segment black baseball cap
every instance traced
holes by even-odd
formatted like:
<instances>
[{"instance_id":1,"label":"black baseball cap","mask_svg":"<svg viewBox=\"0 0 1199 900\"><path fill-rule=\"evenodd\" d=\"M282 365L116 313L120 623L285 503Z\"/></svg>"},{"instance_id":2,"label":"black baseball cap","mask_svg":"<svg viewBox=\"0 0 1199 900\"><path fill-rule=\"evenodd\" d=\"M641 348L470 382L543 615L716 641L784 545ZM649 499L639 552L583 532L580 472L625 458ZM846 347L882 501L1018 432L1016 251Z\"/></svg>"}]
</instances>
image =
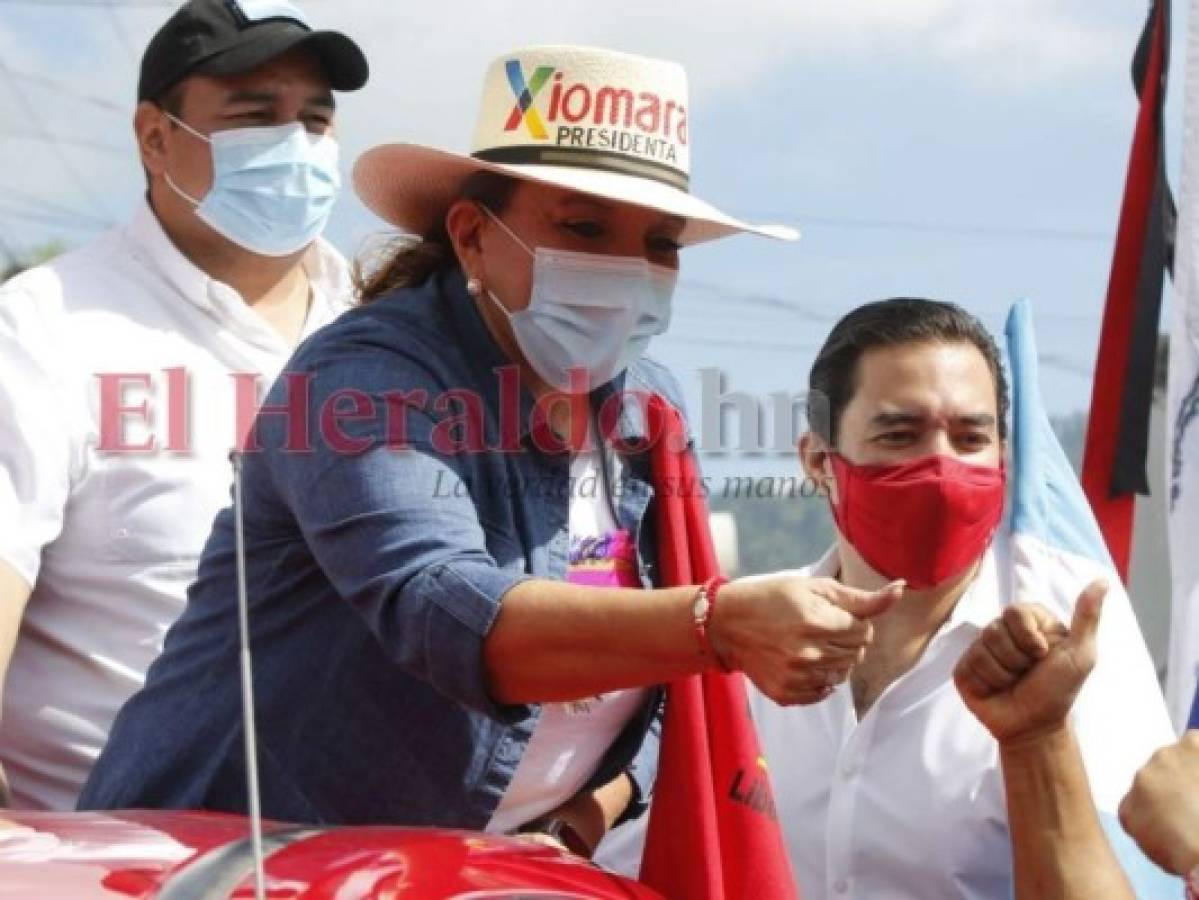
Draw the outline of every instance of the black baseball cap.
<instances>
[{"instance_id":1,"label":"black baseball cap","mask_svg":"<svg viewBox=\"0 0 1199 900\"><path fill-rule=\"evenodd\" d=\"M313 30L304 13L290 0L188 0L152 38L142 58L138 87L138 100L157 100L186 77L194 74L231 75L247 72L295 48L306 48L316 55L324 67L333 90L354 91L365 85L369 74L368 62L357 44L340 32Z\"/></svg>"}]
</instances>

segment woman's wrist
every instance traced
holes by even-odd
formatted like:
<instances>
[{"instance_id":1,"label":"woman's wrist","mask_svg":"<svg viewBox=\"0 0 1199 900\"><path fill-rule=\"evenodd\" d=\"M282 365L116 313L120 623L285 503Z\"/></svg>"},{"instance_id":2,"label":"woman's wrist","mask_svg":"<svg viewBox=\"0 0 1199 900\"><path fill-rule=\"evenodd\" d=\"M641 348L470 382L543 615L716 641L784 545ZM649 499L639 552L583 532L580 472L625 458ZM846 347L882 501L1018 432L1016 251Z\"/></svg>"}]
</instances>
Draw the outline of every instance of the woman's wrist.
<instances>
[{"instance_id":1,"label":"woman's wrist","mask_svg":"<svg viewBox=\"0 0 1199 900\"><path fill-rule=\"evenodd\" d=\"M545 834L564 846L573 853L590 858L606 834L625 812L636 794L636 788L630 774L623 772L611 781L597 788L585 791L543 816L522 827L520 832Z\"/></svg>"},{"instance_id":2,"label":"woman's wrist","mask_svg":"<svg viewBox=\"0 0 1199 900\"><path fill-rule=\"evenodd\" d=\"M707 580L699 587L692 605L693 626L700 654L709 666L713 664L725 672L733 671L730 656L722 643L715 637L713 624L718 606L718 601L722 588L729 582L725 578L718 576Z\"/></svg>"},{"instance_id":3,"label":"woman's wrist","mask_svg":"<svg viewBox=\"0 0 1199 900\"><path fill-rule=\"evenodd\" d=\"M598 844L598 839L592 842L580 832L577 824L565 813L554 813L533 821L518 829L518 834L527 835L543 835L574 855L587 859L592 857Z\"/></svg>"},{"instance_id":4,"label":"woman's wrist","mask_svg":"<svg viewBox=\"0 0 1199 900\"><path fill-rule=\"evenodd\" d=\"M711 610L708 622L707 631L708 642L711 647L715 664L725 671L740 671L742 667L734 646L730 625L736 618L736 598L740 589L738 582L725 582L719 588L720 603Z\"/></svg>"}]
</instances>

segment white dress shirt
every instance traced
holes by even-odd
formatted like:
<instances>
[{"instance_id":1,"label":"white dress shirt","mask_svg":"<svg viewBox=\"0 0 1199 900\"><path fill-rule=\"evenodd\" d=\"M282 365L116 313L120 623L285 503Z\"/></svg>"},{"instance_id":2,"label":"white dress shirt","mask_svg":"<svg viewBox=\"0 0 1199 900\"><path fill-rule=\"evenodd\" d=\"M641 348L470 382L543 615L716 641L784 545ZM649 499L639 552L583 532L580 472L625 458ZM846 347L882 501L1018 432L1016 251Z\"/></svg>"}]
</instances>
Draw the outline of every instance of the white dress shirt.
<instances>
[{"instance_id":1,"label":"white dress shirt","mask_svg":"<svg viewBox=\"0 0 1199 900\"><path fill-rule=\"evenodd\" d=\"M964 706L951 678L956 662L984 628L1016 599L1039 602L1069 625L1078 592L1103 570L1074 557L1042 549L1034 561L1043 595L1014 598L1010 541L1004 536L988 551L976 579L913 668L893 682L858 721L849 684L841 684L824 703L781 709L750 686L751 709L770 771L789 855L804 899L889 898L1011 900L1013 879L1004 792L997 743ZM1171 728L1149 654L1124 591L1114 584L1102 611L1097 663L1071 714L1100 816L1113 817L1137 770L1157 748L1173 740ZM817 564L792 574L832 576L838 568L833 550Z\"/></svg>"},{"instance_id":2,"label":"white dress shirt","mask_svg":"<svg viewBox=\"0 0 1199 900\"><path fill-rule=\"evenodd\" d=\"M145 203L129 224L0 286L0 557L33 587L6 683L0 733L0 758L11 781L14 805L29 808L71 809L121 704L139 688L169 626L181 612L214 516L230 499L229 451L235 444L238 414L233 373L261 376L259 395L280 371L293 349L234 289L207 276L177 250ZM351 299L347 264L329 244L317 241L304 262L313 288L304 336L335 318ZM108 437L133 446L154 438L154 450L110 453L101 447L101 373L126 374L120 403L127 407L149 406L117 416L114 402L108 404L108 421L123 426Z\"/></svg>"}]
</instances>

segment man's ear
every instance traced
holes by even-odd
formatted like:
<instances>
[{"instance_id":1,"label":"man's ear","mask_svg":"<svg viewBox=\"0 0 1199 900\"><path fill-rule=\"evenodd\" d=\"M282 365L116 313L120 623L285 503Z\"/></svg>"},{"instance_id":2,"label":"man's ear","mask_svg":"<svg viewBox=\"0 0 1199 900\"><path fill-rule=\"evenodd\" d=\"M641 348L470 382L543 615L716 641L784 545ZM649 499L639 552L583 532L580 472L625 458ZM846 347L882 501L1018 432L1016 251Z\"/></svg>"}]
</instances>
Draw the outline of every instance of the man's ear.
<instances>
[{"instance_id":1,"label":"man's ear","mask_svg":"<svg viewBox=\"0 0 1199 900\"><path fill-rule=\"evenodd\" d=\"M827 441L819 435L810 431L801 436L798 446L800 461L806 476L826 492L831 488L833 482L831 467L828 463L828 457L832 451Z\"/></svg>"},{"instance_id":2,"label":"man's ear","mask_svg":"<svg viewBox=\"0 0 1199 900\"><path fill-rule=\"evenodd\" d=\"M143 166L149 174L159 176L166 170L166 131L171 124L159 106L149 101L142 101L136 107L133 124L140 157Z\"/></svg>"}]
</instances>

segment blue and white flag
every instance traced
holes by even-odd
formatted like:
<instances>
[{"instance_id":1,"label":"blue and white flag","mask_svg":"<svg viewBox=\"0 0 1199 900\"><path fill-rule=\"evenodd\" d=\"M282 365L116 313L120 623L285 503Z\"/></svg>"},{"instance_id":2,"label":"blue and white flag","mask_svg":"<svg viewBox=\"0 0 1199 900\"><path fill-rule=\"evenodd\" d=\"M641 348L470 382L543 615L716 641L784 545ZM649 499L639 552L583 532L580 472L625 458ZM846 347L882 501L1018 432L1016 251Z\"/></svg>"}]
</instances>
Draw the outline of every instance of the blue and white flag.
<instances>
[{"instance_id":1,"label":"blue and white flag","mask_svg":"<svg viewBox=\"0 0 1199 900\"><path fill-rule=\"evenodd\" d=\"M1068 624L1080 592L1093 581L1102 577L1109 585L1099 629L1097 662L1072 709L1071 722L1083 757L1100 821L1140 898L1179 897L1182 885L1149 862L1118 824L1118 807L1138 770L1156 750L1175 739L1150 655L1133 611L1077 477L1052 428L1040 396L1036 347L1028 302L1015 303L1005 328L1012 381L1012 488L1010 524L1010 547L1014 598L1043 604Z\"/></svg>"},{"instance_id":2,"label":"blue and white flag","mask_svg":"<svg viewBox=\"0 0 1199 900\"><path fill-rule=\"evenodd\" d=\"M1038 543L1085 559L1111 572L1111 581L1119 582L1100 530L1074 470L1053 429L1040 395L1038 359L1029 301L1018 301L1011 309L1005 330L1012 381L1012 450L1013 470L1010 527L1014 538L1027 543Z\"/></svg>"},{"instance_id":3,"label":"blue and white flag","mask_svg":"<svg viewBox=\"0 0 1199 900\"><path fill-rule=\"evenodd\" d=\"M1192 713L1199 677L1199 248L1195 247L1199 234L1199 38L1199 0L1191 0L1188 24L1184 96L1184 137L1174 270L1173 317L1170 339L1167 411L1167 506L1169 513L1172 589L1172 607L1166 695L1176 728L1199 727L1199 709Z\"/></svg>"}]
</instances>

